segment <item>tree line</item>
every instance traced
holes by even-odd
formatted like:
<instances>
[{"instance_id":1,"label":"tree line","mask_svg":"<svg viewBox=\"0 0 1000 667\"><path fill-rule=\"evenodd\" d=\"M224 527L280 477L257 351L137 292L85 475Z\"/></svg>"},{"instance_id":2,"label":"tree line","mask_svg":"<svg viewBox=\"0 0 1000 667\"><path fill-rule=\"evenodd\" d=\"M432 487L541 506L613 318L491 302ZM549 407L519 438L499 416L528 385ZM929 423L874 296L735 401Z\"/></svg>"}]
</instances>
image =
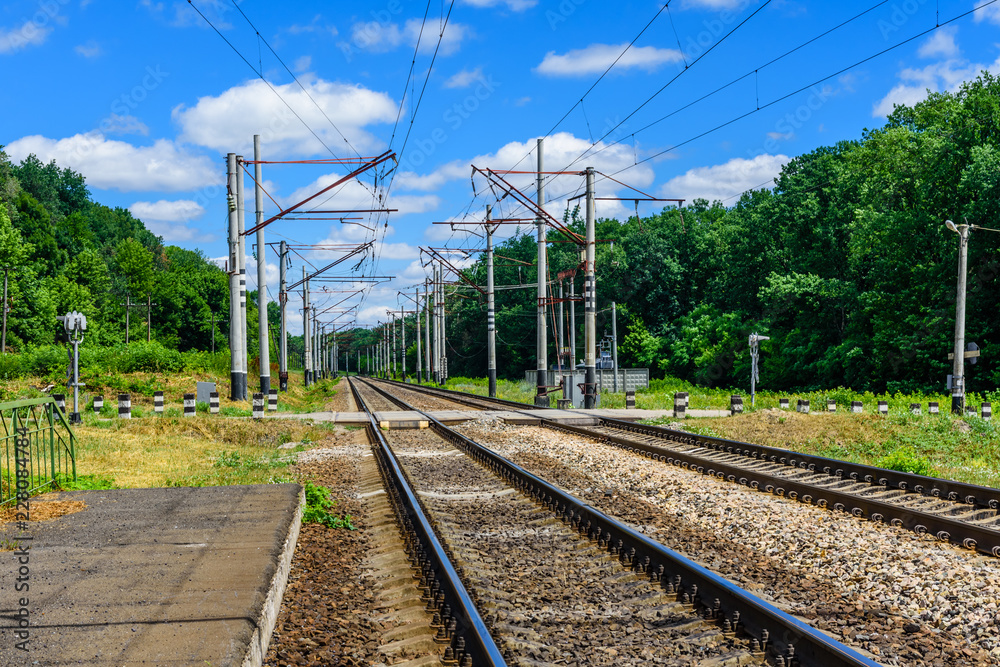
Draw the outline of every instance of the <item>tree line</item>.
<instances>
[{"instance_id":1,"label":"tree line","mask_svg":"<svg viewBox=\"0 0 1000 667\"><path fill-rule=\"evenodd\" d=\"M817 149L788 161L772 187L747 192L731 207L702 200L645 217L597 221L597 251L598 339L610 332L610 301L617 301L620 364L713 386L748 387L750 370L749 333L771 336L761 347L761 383L779 390L849 387L861 391L941 390L952 365L947 357L953 346L959 236L944 228L945 219L1000 228L1000 81L986 72L954 93L933 93L914 106L897 106L883 127L864 131L860 138ZM1000 234L974 230L969 244L966 340L977 342L983 351L978 365L965 365L970 390L983 390L1000 385L1000 290ZM482 377L486 367L486 299L475 290L455 286L448 302L449 374ZM530 289L497 292L498 369L502 377L518 378L535 363L535 293ZM537 248L530 229L498 245L497 254L532 264ZM561 271L578 267L579 258L574 243L549 243L550 281ZM534 283L535 268L497 259L496 284ZM485 286L485 256L464 272L469 281ZM568 225L582 235L584 226L578 210L565 213ZM577 306L577 359L582 361L582 306ZM555 341L550 320L550 361L555 362ZM577 296L582 293L582 270L575 279ZM415 363L415 348L409 349L409 368Z\"/></svg>"},{"instance_id":2,"label":"tree line","mask_svg":"<svg viewBox=\"0 0 1000 667\"><path fill-rule=\"evenodd\" d=\"M747 192L731 208L702 200L647 216L597 221L598 338L610 333L610 302L617 302L620 365L650 368L654 377L669 375L711 386L747 387L750 362L747 337L752 332L770 336L761 349L761 384L772 389L805 390L845 386L861 391L940 390L949 371L954 325L958 237L943 226L946 219L993 228L1000 202L1000 80L986 72L954 93L933 93L914 106L897 106L883 127L864 131L859 138L819 148L788 161L771 187ZM0 267L11 266L8 348L15 351L56 341L60 328L55 316L72 309L88 313L90 342L110 346L124 341L124 299L156 302L151 324L154 339L181 351L210 349L212 312L216 314L216 349L226 349L228 276L201 253L166 245L126 210L93 203L81 175L31 156L16 166L0 151ZM966 367L970 391L998 386L1000 235L974 230L970 243L966 337L983 349L979 364ZM447 289L449 374L482 377L486 369L486 298L460 280ZM530 288L497 291L498 370L502 377L518 378L535 365L535 292ZM497 246L496 285L517 286L535 283L536 243L528 228ZM558 290L557 272L579 267L578 248L550 232L548 280ZM377 338L378 332L359 329L339 335L342 354L350 353L352 369ZM485 286L485 256L463 272L467 282ZM413 316L408 317L407 356L411 373L417 363ZM145 335L145 308L133 311L132 339ZM565 212L566 225L582 235L584 224L578 209ZM251 355L256 354L256 307L249 298ZM577 360L582 361L583 307L577 304ZM550 360L555 364L555 321L550 319ZM290 359L302 348L300 336L290 342ZM575 276L576 294L582 294L582 270ZM276 321L277 305L270 303L269 319Z\"/></svg>"}]
</instances>

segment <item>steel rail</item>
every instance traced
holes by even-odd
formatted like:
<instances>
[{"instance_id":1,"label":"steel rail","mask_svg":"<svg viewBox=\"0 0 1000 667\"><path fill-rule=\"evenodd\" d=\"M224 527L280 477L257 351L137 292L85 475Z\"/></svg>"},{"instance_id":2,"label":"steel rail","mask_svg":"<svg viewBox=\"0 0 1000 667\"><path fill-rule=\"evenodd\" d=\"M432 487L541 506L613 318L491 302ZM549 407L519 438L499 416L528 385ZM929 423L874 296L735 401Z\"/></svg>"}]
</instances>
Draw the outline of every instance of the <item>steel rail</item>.
<instances>
[{"instance_id":1,"label":"steel rail","mask_svg":"<svg viewBox=\"0 0 1000 667\"><path fill-rule=\"evenodd\" d=\"M429 601L440 615L441 624L437 639L448 642L448 651L452 651L453 664L493 667L505 667L506 663L460 578L445 548L441 543L408 482L398 461L384 437L372 413L356 388L354 379L348 378L356 404L369 416L366 428L390 494L406 533L414 535L419 544L418 564L422 569L422 576L429 587L434 580L437 590ZM449 622L452 618L456 622L452 633Z\"/></svg>"},{"instance_id":2,"label":"steel rail","mask_svg":"<svg viewBox=\"0 0 1000 667\"><path fill-rule=\"evenodd\" d=\"M543 427L566 431L619 446L627 450L704 474L766 492L823 508L847 512L858 518L887 523L895 527L908 529L918 534L928 533L943 541L947 541L990 555L1000 557L1000 531L935 514L927 513L849 492L753 470L702 457L690 452L683 452L591 430L591 428L540 420ZM627 431L634 425L627 422L620 422L614 428ZM791 460L789 465L796 464L796 468L813 472L805 463L798 465L798 460Z\"/></svg>"},{"instance_id":3,"label":"steel rail","mask_svg":"<svg viewBox=\"0 0 1000 667\"><path fill-rule=\"evenodd\" d=\"M530 495L553 510L563 520L607 549L627 567L662 584L668 594L674 594L720 624L724 631L742 631L751 637L751 646L770 653L774 659L791 660L800 667L876 667L877 663L683 556L580 500L467 437L449 428L426 412L417 409L373 383L365 381L367 385L404 409L419 412L427 418L432 430L521 491Z\"/></svg>"},{"instance_id":4,"label":"steel rail","mask_svg":"<svg viewBox=\"0 0 1000 667\"><path fill-rule=\"evenodd\" d=\"M659 426L637 424L609 418L602 418L603 423L663 438L677 440L703 447L787 465L792 460L835 475L837 470L849 478L883 486L966 503L987 509L1000 509L1000 489L903 472L796 452L784 449L715 437L691 434Z\"/></svg>"},{"instance_id":5,"label":"steel rail","mask_svg":"<svg viewBox=\"0 0 1000 667\"><path fill-rule=\"evenodd\" d=\"M1000 531L938 514L923 512L844 491L791 480L785 477L747 469L701 457L694 453L658 447L541 418L541 426L564 430L613 444L701 472L707 471L730 481L743 483L752 487L825 507L849 512L858 517L883 522L921 534L930 533L941 539L1000 558ZM971 509L996 510L1000 507L1000 490L991 488L853 463L766 446L679 431L658 426L647 425L598 416L599 425L654 436L662 439L744 457L753 461L763 461L812 472L820 471L836 479L845 477L858 483L867 482L875 490L898 489L907 493L967 504ZM436 388L420 387L433 393L447 392L452 400L464 402L452 395L460 393ZM491 402L495 399L473 395L477 401Z\"/></svg>"}]
</instances>

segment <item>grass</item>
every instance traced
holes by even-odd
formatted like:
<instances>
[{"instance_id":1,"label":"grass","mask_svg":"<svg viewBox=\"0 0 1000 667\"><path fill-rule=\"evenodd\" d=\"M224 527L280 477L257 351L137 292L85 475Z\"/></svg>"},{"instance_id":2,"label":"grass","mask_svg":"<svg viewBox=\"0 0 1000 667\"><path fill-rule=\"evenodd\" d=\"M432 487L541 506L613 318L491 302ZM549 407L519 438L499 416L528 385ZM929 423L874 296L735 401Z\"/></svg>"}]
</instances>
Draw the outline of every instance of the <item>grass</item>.
<instances>
[{"instance_id":1,"label":"grass","mask_svg":"<svg viewBox=\"0 0 1000 667\"><path fill-rule=\"evenodd\" d=\"M703 388L677 379L652 380L650 388L636 392L637 409L673 410L673 392L688 391L690 409L728 409L731 394L743 394L745 414L735 417L688 420L685 427L697 433L796 450L801 452L992 487L1000 489L1000 426L978 417L955 417L950 414L951 396L942 394L884 394L860 393L841 388L825 391L797 393L763 391L756 394L756 406L750 407L748 394L740 390ZM523 381L498 380L498 398L531 403L535 387ZM447 380L446 388L482 395L489 393L486 378L456 378ZM779 400L788 397L793 407L798 398L809 399L814 413L808 415L798 414L794 409L778 411ZM624 393L603 392L600 406L608 408L624 408ZM995 392L969 395L968 403L976 405L999 398ZM848 412L851 401L863 401L865 412L859 415ZM927 413L927 401L937 401L942 413L934 416ZM879 400L888 401L888 416L875 414ZM922 403L922 415L912 415L909 410L910 403ZM827 399L836 400L838 413L826 413ZM650 423L666 423L674 420L668 417Z\"/></svg>"},{"instance_id":2,"label":"grass","mask_svg":"<svg viewBox=\"0 0 1000 667\"><path fill-rule=\"evenodd\" d=\"M77 438L77 470L108 486L82 488L135 488L177 486L202 486L267 483L292 481L286 470L297 450L278 450L279 445L289 442L315 442L329 435L334 426L291 420L264 420L258 423L248 419L228 419L215 416L199 415L194 417L176 417L99 421L93 416L85 418L84 424L74 428Z\"/></svg>"},{"instance_id":3,"label":"grass","mask_svg":"<svg viewBox=\"0 0 1000 667\"><path fill-rule=\"evenodd\" d=\"M793 410L783 411L774 409L757 411L734 417L691 420L686 422L686 428L696 433L795 450L800 452L997 488L1000 484L1000 430L995 424L977 417L956 418L949 414L916 416L902 411L891 412L885 417L875 414L829 413L799 414Z\"/></svg>"}]
</instances>

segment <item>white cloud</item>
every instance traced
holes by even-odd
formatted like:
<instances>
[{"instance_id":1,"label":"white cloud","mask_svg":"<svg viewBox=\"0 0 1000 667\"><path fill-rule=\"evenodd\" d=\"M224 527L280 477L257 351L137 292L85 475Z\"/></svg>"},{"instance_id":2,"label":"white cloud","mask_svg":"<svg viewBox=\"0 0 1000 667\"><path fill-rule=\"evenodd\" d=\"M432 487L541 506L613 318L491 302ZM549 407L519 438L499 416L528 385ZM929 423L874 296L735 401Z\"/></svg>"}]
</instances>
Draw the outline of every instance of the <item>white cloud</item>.
<instances>
[{"instance_id":1,"label":"white cloud","mask_svg":"<svg viewBox=\"0 0 1000 667\"><path fill-rule=\"evenodd\" d=\"M763 154L752 159L734 158L721 165L694 168L679 176L672 178L659 189L663 197L683 198L689 203L698 198L703 198L711 202L718 200L727 200L778 176L783 165L791 159L787 156L782 154L775 155Z\"/></svg>"},{"instance_id":2,"label":"white cloud","mask_svg":"<svg viewBox=\"0 0 1000 667\"><path fill-rule=\"evenodd\" d=\"M0 54L12 53L30 46L36 46L41 45L52 31L51 27L39 24L30 20L15 28L6 28L0 27Z\"/></svg>"},{"instance_id":3,"label":"white cloud","mask_svg":"<svg viewBox=\"0 0 1000 667\"><path fill-rule=\"evenodd\" d=\"M174 201L160 200L155 202L138 201L129 207L129 211L137 218L143 221L148 229L157 236L161 236L167 242L191 242L206 243L216 241L216 236L201 229L188 227L187 222L201 218L205 212L205 208L193 200L178 200Z\"/></svg>"},{"instance_id":4,"label":"white cloud","mask_svg":"<svg viewBox=\"0 0 1000 667\"><path fill-rule=\"evenodd\" d=\"M779 140L789 140L794 138L794 132L782 133L775 131L771 131L773 132L768 132L766 136L771 139L776 141Z\"/></svg>"},{"instance_id":5,"label":"white cloud","mask_svg":"<svg viewBox=\"0 0 1000 667\"><path fill-rule=\"evenodd\" d=\"M175 222L192 220L201 218L205 211L203 206L192 200L159 200L155 202L140 201L136 202L129 207L129 211L136 217L144 221L151 220Z\"/></svg>"},{"instance_id":6,"label":"white cloud","mask_svg":"<svg viewBox=\"0 0 1000 667\"><path fill-rule=\"evenodd\" d=\"M150 133L148 127L137 118L131 115L119 115L113 113L101 121L100 128L101 131L109 134L137 134L146 136Z\"/></svg>"},{"instance_id":7,"label":"white cloud","mask_svg":"<svg viewBox=\"0 0 1000 667\"><path fill-rule=\"evenodd\" d=\"M463 0L464 4L479 8L489 8L502 5L513 11L523 11L537 5L537 0Z\"/></svg>"},{"instance_id":8,"label":"white cloud","mask_svg":"<svg viewBox=\"0 0 1000 667\"><path fill-rule=\"evenodd\" d=\"M305 55L295 60L293 66L293 70L297 72L303 72L307 70L311 67L311 55Z\"/></svg>"},{"instance_id":9,"label":"white cloud","mask_svg":"<svg viewBox=\"0 0 1000 667\"><path fill-rule=\"evenodd\" d=\"M77 45L74 49L76 53L88 59L97 57L102 54L102 47L94 40L90 40L83 44Z\"/></svg>"},{"instance_id":10,"label":"white cloud","mask_svg":"<svg viewBox=\"0 0 1000 667\"><path fill-rule=\"evenodd\" d=\"M480 67L473 70L464 69L451 76L444 84L444 88L465 88L482 78L482 68Z\"/></svg>"},{"instance_id":11,"label":"white cloud","mask_svg":"<svg viewBox=\"0 0 1000 667\"><path fill-rule=\"evenodd\" d=\"M1000 25L1000 3L994 3L978 9L974 14L976 23L979 23L983 21L987 21L995 24ZM983 4L980 2L975 2L976 6Z\"/></svg>"},{"instance_id":12,"label":"white cloud","mask_svg":"<svg viewBox=\"0 0 1000 667\"><path fill-rule=\"evenodd\" d=\"M172 191L196 189L223 182L224 168L213 163L209 158L191 153L169 140L160 139L150 146L136 146L126 142L108 139L98 131L57 140L37 135L28 136L11 142L5 149L12 159L21 160L33 153L43 162L54 160L62 167L68 167L82 173L91 187L124 191Z\"/></svg>"},{"instance_id":13,"label":"white cloud","mask_svg":"<svg viewBox=\"0 0 1000 667\"><path fill-rule=\"evenodd\" d=\"M918 56L924 58L928 58L940 56L947 58L958 56L959 50L955 42L955 37L958 30L957 26L941 27L927 40L922 44L918 50Z\"/></svg>"},{"instance_id":14,"label":"white cloud","mask_svg":"<svg viewBox=\"0 0 1000 667\"><path fill-rule=\"evenodd\" d=\"M884 117L891 113L895 105L904 105L911 106L925 99L928 91L935 92L956 92L962 83L974 79L984 70L994 74L1000 73L1000 58L990 65L971 63L963 59L951 59L928 65L923 68L906 68L899 73L900 83L893 87L885 97L873 106L873 117Z\"/></svg>"},{"instance_id":15,"label":"white cloud","mask_svg":"<svg viewBox=\"0 0 1000 667\"><path fill-rule=\"evenodd\" d=\"M551 76L580 76L603 72L614 62L628 45L593 44L582 49L572 50L563 55L558 55L552 51L548 52L540 65L535 68L536 73ZM680 50L649 47L632 47L623 54L615 65L615 70L619 71L630 68L637 68L651 72L663 64L683 60Z\"/></svg>"},{"instance_id":16,"label":"white cloud","mask_svg":"<svg viewBox=\"0 0 1000 667\"><path fill-rule=\"evenodd\" d=\"M182 128L180 139L223 152L242 151L246 156L252 148L252 135L262 134L263 149L268 157L315 155L327 152L311 133L265 83L257 79L229 89L217 96L202 96L193 107L178 106L172 110L172 117ZM295 83L273 86L305 122L315 130L325 143L340 154L352 152L344 146L344 139L331 125L327 118L333 121L357 150L368 151L383 144L365 129L366 125L392 122L396 117L397 105L388 95L359 86L318 80L302 81L314 101L325 111L326 116Z\"/></svg>"},{"instance_id":17,"label":"white cloud","mask_svg":"<svg viewBox=\"0 0 1000 667\"><path fill-rule=\"evenodd\" d=\"M316 14L309 24L294 24L288 28L288 32L295 35L310 33L328 33L332 36L336 36L338 32L335 26L324 23L321 14Z\"/></svg>"},{"instance_id":18,"label":"white cloud","mask_svg":"<svg viewBox=\"0 0 1000 667\"><path fill-rule=\"evenodd\" d=\"M355 23L352 27L352 43L355 47L372 52L379 53L389 52L404 44L414 47L420 39L420 53L432 53L437 47L439 32L436 26L436 22L423 24L421 19L408 19L403 26L395 23L383 23L376 21ZM445 30L438 53L442 55L450 55L459 49L462 41L471 36L472 32L468 26L450 20ZM421 26L424 32L421 37Z\"/></svg>"}]
</instances>

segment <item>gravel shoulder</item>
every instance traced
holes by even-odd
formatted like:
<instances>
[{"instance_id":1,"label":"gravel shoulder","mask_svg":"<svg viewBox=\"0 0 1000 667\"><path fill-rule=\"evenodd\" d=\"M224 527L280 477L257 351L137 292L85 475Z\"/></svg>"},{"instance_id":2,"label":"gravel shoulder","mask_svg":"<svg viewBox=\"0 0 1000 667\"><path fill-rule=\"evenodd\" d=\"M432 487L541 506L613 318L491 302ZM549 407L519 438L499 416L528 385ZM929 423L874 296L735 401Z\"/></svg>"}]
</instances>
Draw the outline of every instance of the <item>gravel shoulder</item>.
<instances>
[{"instance_id":1,"label":"gravel shoulder","mask_svg":"<svg viewBox=\"0 0 1000 667\"><path fill-rule=\"evenodd\" d=\"M496 421L480 420L460 428L466 435L570 491L595 507L616 516L733 581L887 665L1000 665L1000 614L996 611L1000 590L1000 561L922 536L758 492L571 435L540 428L508 426Z\"/></svg>"}]
</instances>

